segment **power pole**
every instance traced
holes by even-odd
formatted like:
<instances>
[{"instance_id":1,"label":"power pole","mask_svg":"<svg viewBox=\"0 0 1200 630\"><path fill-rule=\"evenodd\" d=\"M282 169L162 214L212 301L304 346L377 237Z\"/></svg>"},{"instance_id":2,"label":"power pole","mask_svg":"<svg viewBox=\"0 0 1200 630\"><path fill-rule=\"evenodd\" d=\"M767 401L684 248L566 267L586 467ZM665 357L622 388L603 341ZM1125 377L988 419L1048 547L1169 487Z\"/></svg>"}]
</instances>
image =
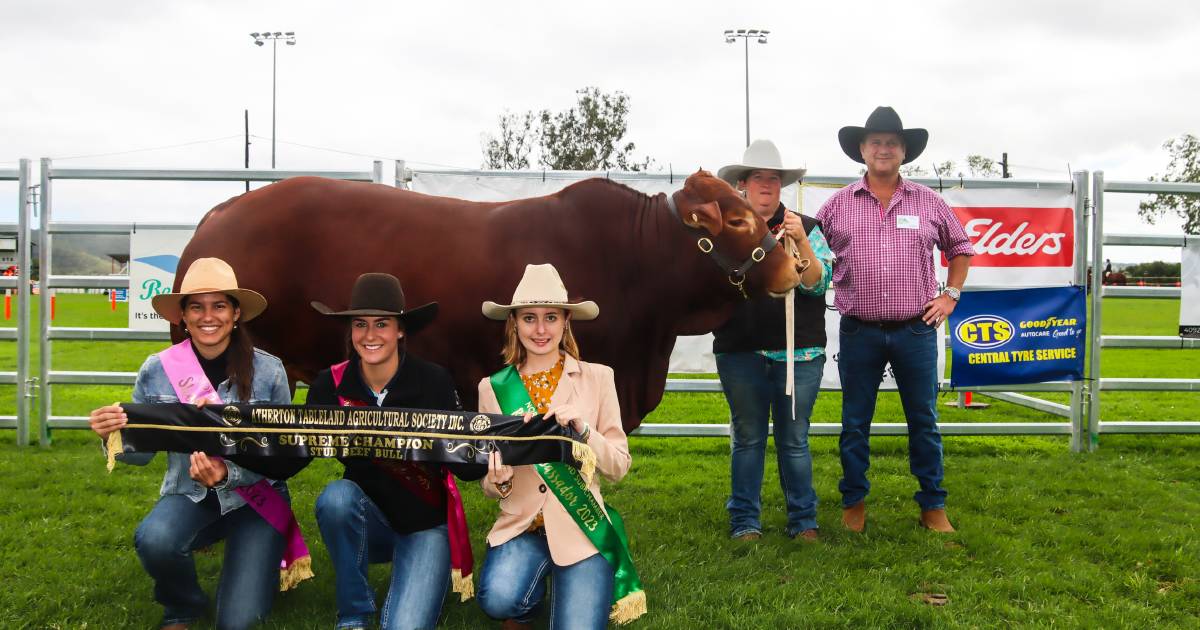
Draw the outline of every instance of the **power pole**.
<instances>
[{"instance_id":1,"label":"power pole","mask_svg":"<svg viewBox=\"0 0 1200 630\"><path fill-rule=\"evenodd\" d=\"M1002 178L1011 178L1012 176L1009 171L1008 164L1008 157L1005 151L1002 155L1002 159L1000 163L1002 170Z\"/></svg>"},{"instance_id":2,"label":"power pole","mask_svg":"<svg viewBox=\"0 0 1200 630\"><path fill-rule=\"evenodd\" d=\"M249 132L248 121L248 109L244 109L244 164L246 169L249 170L250 148ZM245 180L245 188L246 192L249 192L249 181Z\"/></svg>"}]
</instances>

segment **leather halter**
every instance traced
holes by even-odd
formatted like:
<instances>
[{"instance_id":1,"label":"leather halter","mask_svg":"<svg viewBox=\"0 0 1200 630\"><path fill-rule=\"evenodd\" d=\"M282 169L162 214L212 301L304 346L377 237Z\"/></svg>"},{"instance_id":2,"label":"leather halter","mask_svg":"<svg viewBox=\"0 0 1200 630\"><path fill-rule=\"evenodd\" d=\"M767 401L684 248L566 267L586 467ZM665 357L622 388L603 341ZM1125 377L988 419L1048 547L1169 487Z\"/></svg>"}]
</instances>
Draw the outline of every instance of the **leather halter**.
<instances>
[{"instance_id":1,"label":"leather halter","mask_svg":"<svg viewBox=\"0 0 1200 630\"><path fill-rule=\"evenodd\" d=\"M681 223L688 230L698 235L696 243L701 252L708 254L719 267L726 273L728 281L739 290L744 298L748 298L744 285L746 275L753 265L764 260L768 253L778 245L778 241L769 230L759 243L745 260L738 264L717 250L713 241L704 230L693 227L685 223L680 215L673 197L675 193L668 193L666 197L668 206L671 212Z\"/></svg>"}]
</instances>

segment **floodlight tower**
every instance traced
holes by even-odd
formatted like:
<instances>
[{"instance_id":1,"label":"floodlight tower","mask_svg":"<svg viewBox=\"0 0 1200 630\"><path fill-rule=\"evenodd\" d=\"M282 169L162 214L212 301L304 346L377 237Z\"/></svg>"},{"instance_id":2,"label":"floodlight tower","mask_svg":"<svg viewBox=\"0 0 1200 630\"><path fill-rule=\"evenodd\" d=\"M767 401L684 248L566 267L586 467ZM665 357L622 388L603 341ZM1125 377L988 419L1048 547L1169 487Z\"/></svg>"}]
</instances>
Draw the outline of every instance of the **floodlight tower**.
<instances>
[{"instance_id":1,"label":"floodlight tower","mask_svg":"<svg viewBox=\"0 0 1200 630\"><path fill-rule=\"evenodd\" d=\"M272 143L271 166L273 170L276 165L276 75L277 43L282 39L286 45L291 46L296 44L295 32L256 32L250 34L256 46L263 46L266 40L271 41L273 50L272 67Z\"/></svg>"},{"instance_id":2,"label":"floodlight tower","mask_svg":"<svg viewBox=\"0 0 1200 630\"><path fill-rule=\"evenodd\" d=\"M755 39L759 44L767 44L767 37L770 31L757 29L738 29L734 30L724 30L725 43L735 43L739 37L744 40L745 73L746 129L746 146L750 145L749 85L748 46L750 39Z\"/></svg>"}]
</instances>

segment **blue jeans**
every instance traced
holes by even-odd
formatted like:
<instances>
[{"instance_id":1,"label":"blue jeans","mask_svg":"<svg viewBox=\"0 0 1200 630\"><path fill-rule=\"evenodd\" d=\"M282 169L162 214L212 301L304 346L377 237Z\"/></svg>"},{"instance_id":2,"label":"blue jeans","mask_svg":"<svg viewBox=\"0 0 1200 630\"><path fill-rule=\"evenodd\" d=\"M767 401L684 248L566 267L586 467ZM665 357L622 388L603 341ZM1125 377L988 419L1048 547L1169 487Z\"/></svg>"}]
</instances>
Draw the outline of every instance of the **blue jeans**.
<instances>
[{"instance_id":1,"label":"blue jeans","mask_svg":"<svg viewBox=\"0 0 1200 630\"><path fill-rule=\"evenodd\" d=\"M366 627L375 610L374 592L368 582L368 563L392 563L391 579L380 622L383 629L435 628L449 584L451 571L448 532L446 525L402 535L394 531L381 511L355 482L341 479L328 483L316 501L316 516L319 528L335 569L337 612L337 627Z\"/></svg>"},{"instance_id":2,"label":"blue jeans","mask_svg":"<svg viewBox=\"0 0 1200 630\"><path fill-rule=\"evenodd\" d=\"M551 559L544 530L522 534L501 545L489 548L480 573L479 603L484 613L495 620L513 619L527 624L537 615L545 594L547 574L553 578L550 628L602 629L607 626L613 595L614 570L599 552L570 566L557 566Z\"/></svg>"},{"instance_id":3,"label":"blue jeans","mask_svg":"<svg viewBox=\"0 0 1200 630\"><path fill-rule=\"evenodd\" d=\"M793 413L790 397L785 394L787 362L773 360L752 352L717 354L716 361L721 383L731 411L731 495L726 506L730 516L731 535L736 536L750 532L761 532L760 512L765 453L769 426L773 418L780 481L787 509L787 534L794 535L804 530L816 528L817 497L812 484L812 460L808 443L810 416L819 390L825 355L806 361L796 361L794 370L795 408Z\"/></svg>"},{"instance_id":4,"label":"blue jeans","mask_svg":"<svg viewBox=\"0 0 1200 630\"><path fill-rule=\"evenodd\" d=\"M918 480L920 489L913 497L923 510L943 508L947 492L941 486L943 475L943 454L941 438L937 425L936 395L938 383L937 362L937 335L935 329L917 320L892 329L885 329L844 316L840 325L839 371L843 393L842 428L840 439L840 453L844 476L838 485L846 508L866 499L870 486L868 480L870 427L885 366L890 362L895 376L907 423L910 471Z\"/></svg>"},{"instance_id":5,"label":"blue jeans","mask_svg":"<svg viewBox=\"0 0 1200 630\"><path fill-rule=\"evenodd\" d=\"M266 619L279 586L280 564L285 545L284 537L249 506L242 506L222 516L216 492L211 490L199 504L184 495L163 495L135 531L134 544L141 563L154 582L154 597L164 608L162 625L194 622L206 612L208 599L198 583L192 551L225 539L224 557L217 592L215 624L217 628L246 628Z\"/></svg>"}]
</instances>

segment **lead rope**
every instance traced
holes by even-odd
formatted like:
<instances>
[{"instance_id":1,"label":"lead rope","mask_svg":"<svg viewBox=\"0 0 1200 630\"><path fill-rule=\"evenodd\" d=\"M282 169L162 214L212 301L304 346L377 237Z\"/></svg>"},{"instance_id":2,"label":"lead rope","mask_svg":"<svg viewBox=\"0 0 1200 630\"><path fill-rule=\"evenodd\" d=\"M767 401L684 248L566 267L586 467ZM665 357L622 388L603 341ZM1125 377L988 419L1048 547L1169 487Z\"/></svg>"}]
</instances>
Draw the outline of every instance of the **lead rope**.
<instances>
[{"instance_id":1,"label":"lead rope","mask_svg":"<svg viewBox=\"0 0 1200 630\"><path fill-rule=\"evenodd\" d=\"M795 342L794 333L795 306L794 302L795 286L786 293L785 313L786 361L786 379L785 394L791 398L791 409L793 413L793 420L795 415L794 362L793 358ZM797 255L797 248L792 238L785 233L784 240L786 251L791 258L795 259Z\"/></svg>"}]
</instances>

